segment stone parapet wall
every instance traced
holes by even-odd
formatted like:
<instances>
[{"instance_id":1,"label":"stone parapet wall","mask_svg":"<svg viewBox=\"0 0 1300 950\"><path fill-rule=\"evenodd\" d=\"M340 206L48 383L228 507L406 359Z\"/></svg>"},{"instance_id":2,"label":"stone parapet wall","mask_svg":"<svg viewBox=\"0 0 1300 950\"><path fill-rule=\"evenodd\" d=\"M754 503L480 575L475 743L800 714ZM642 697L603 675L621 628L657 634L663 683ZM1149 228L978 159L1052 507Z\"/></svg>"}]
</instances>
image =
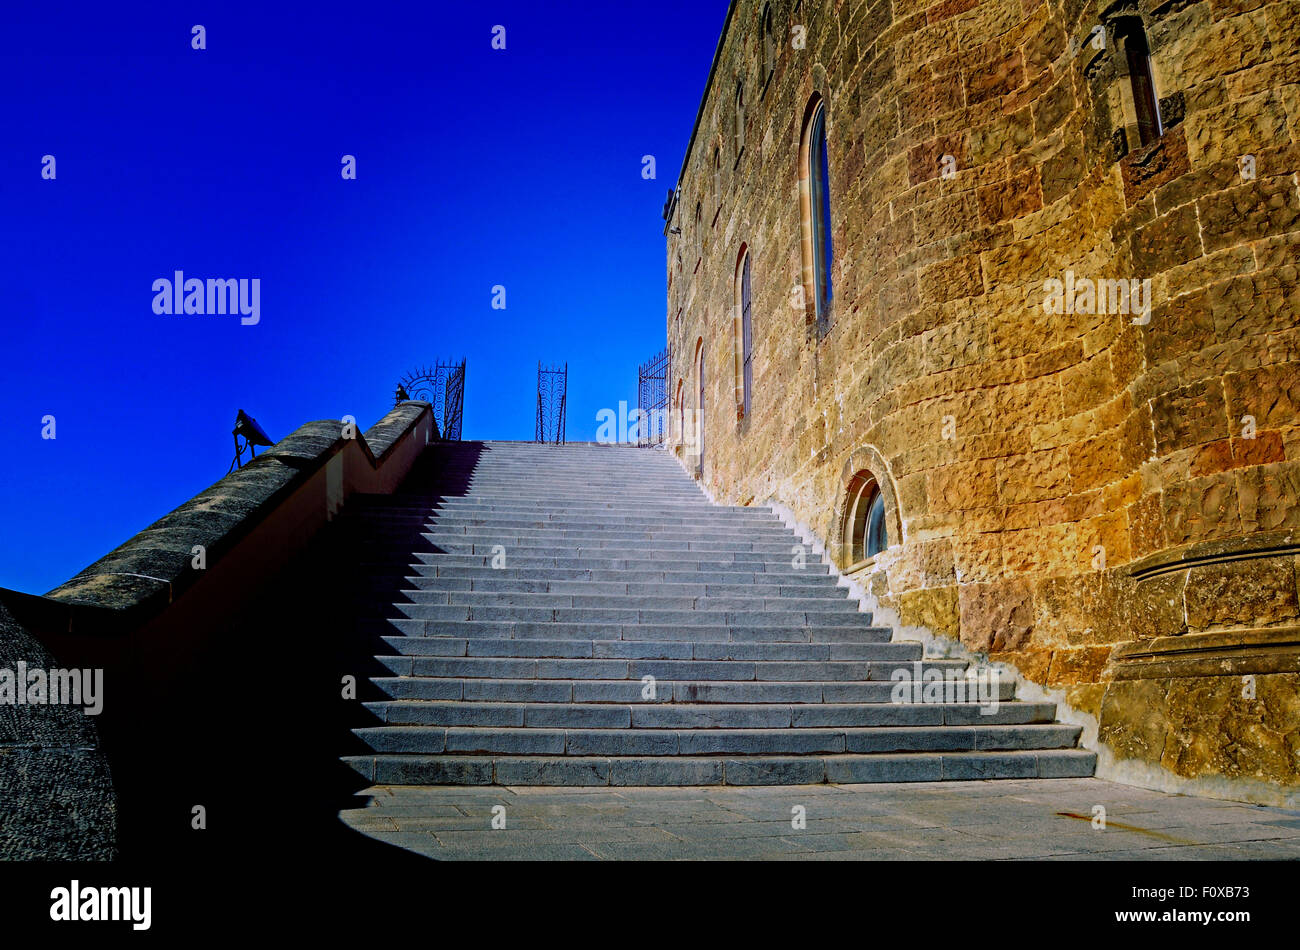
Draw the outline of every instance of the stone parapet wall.
<instances>
[{"instance_id":1,"label":"stone parapet wall","mask_svg":"<svg viewBox=\"0 0 1300 950\"><path fill-rule=\"evenodd\" d=\"M1300 785L1300 717L1294 688L1300 660L1296 559L1300 551L1300 196L1296 180L1300 115L1300 2L1072 3L984 0L771 3L776 68L765 76L764 3L737 0L730 13L669 220L667 331L675 362L671 440L682 458L699 383L694 354L704 344L704 485L723 503L779 502L813 530L879 606L1016 669L1100 721L1099 738L1117 757L1161 766L1174 774ZM826 102L834 267L830 332L820 335L808 316L799 193L801 134L814 97ZM891 545L865 565L843 544L848 481L867 470L885 490ZM1142 145L1121 34L1136 18L1145 27L1163 132ZM736 268L743 246L752 257L754 387L749 415L736 411ZM1111 313L1115 298L1050 313L1053 282L1139 280L1146 306ZM743 105L743 150L737 150L737 88Z\"/></svg>"},{"instance_id":2,"label":"stone parapet wall","mask_svg":"<svg viewBox=\"0 0 1300 950\"><path fill-rule=\"evenodd\" d=\"M154 679L182 678L222 619L245 606L307 545L353 492L392 492L428 443L439 438L430 404L413 400L395 408L363 435L338 420L307 423L238 470L234 471L42 597L0 588L0 669L61 669L103 669L105 720L141 701L137 692ZM118 799L96 721L72 705L14 705L0 703L0 860L108 860L118 855ZM204 550L196 567L196 545Z\"/></svg>"}]
</instances>

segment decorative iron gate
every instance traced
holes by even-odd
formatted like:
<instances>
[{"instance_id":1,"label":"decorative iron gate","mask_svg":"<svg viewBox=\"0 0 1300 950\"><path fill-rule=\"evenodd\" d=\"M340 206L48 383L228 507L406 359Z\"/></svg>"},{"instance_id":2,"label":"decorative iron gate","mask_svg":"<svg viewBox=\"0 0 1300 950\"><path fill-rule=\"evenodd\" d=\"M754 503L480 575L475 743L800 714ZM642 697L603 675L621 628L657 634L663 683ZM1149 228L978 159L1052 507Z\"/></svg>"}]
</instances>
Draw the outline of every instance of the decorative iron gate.
<instances>
[{"instance_id":1,"label":"decorative iron gate","mask_svg":"<svg viewBox=\"0 0 1300 950\"><path fill-rule=\"evenodd\" d=\"M638 368L638 446L666 448L668 417L670 348L666 348Z\"/></svg>"},{"instance_id":2,"label":"decorative iron gate","mask_svg":"<svg viewBox=\"0 0 1300 950\"><path fill-rule=\"evenodd\" d=\"M564 444L566 440L565 430L567 387L567 363L561 368L544 368L539 360L538 371L536 441Z\"/></svg>"},{"instance_id":3,"label":"decorative iron gate","mask_svg":"<svg viewBox=\"0 0 1300 950\"><path fill-rule=\"evenodd\" d=\"M466 370L466 360L462 359L458 364L448 361L408 373L399 384L396 395L396 403L409 399L431 402L441 438L446 441L459 441L462 435L463 401Z\"/></svg>"}]
</instances>

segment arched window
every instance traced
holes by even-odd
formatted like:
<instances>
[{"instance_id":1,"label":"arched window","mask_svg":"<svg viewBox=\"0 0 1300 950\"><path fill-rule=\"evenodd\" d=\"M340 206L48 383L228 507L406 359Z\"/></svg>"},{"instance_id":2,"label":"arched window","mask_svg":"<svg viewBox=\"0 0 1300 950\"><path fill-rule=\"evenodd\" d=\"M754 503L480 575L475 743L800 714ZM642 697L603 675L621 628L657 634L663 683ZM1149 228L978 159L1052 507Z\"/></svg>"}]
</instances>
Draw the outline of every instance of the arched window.
<instances>
[{"instance_id":1,"label":"arched window","mask_svg":"<svg viewBox=\"0 0 1300 950\"><path fill-rule=\"evenodd\" d=\"M678 413L678 423L677 430L678 436L679 454L681 451L681 447L686 445L687 439L684 410L684 381L678 378L676 390L676 405Z\"/></svg>"},{"instance_id":2,"label":"arched window","mask_svg":"<svg viewBox=\"0 0 1300 950\"><path fill-rule=\"evenodd\" d=\"M745 128L744 95L743 83L737 83L735 99L735 127L734 131L735 149L738 159L744 148L745 142Z\"/></svg>"},{"instance_id":3,"label":"arched window","mask_svg":"<svg viewBox=\"0 0 1300 950\"><path fill-rule=\"evenodd\" d=\"M1163 132L1152 71L1149 46L1141 20L1136 17L1125 17L1116 25L1116 34L1123 49L1136 121L1139 144L1146 145L1157 140Z\"/></svg>"},{"instance_id":4,"label":"arched window","mask_svg":"<svg viewBox=\"0 0 1300 950\"><path fill-rule=\"evenodd\" d=\"M750 415L752 387L752 304L751 281L751 256L747 247L742 244L735 279L734 358L735 362L737 415L739 419Z\"/></svg>"},{"instance_id":5,"label":"arched window","mask_svg":"<svg viewBox=\"0 0 1300 950\"><path fill-rule=\"evenodd\" d=\"M713 157L713 185L715 200L715 212L720 212L722 201L721 176L721 147L715 146Z\"/></svg>"},{"instance_id":6,"label":"arched window","mask_svg":"<svg viewBox=\"0 0 1300 950\"><path fill-rule=\"evenodd\" d=\"M761 19L762 29L763 73L763 80L765 85L770 80L775 68L776 58L776 43L774 34L772 9L770 2L764 6Z\"/></svg>"},{"instance_id":7,"label":"arched window","mask_svg":"<svg viewBox=\"0 0 1300 950\"><path fill-rule=\"evenodd\" d=\"M812 297L811 317L816 323L820 336L830 328L831 314L833 259L829 182L829 166L826 125L826 109L820 97L815 97L809 108L802 138L800 161L800 190L805 292Z\"/></svg>"},{"instance_id":8,"label":"arched window","mask_svg":"<svg viewBox=\"0 0 1300 950\"><path fill-rule=\"evenodd\" d=\"M704 469L705 435L705 371L703 338L698 338L696 352L696 372L698 383L698 399L696 407L696 418L694 424L695 449L698 461L696 475L702 480Z\"/></svg>"},{"instance_id":9,"label":"arched window","mask_svg":"<svg viewBox=\"0 0 1300 950\"><path fill-rule=\"evenodd\" d=\"M850 508L845 541L849 548L851 563L858 563L873 558L888 547L884 497L876 480L868 471L856 475L850 485Z\"/></svg>"}]
</instances>

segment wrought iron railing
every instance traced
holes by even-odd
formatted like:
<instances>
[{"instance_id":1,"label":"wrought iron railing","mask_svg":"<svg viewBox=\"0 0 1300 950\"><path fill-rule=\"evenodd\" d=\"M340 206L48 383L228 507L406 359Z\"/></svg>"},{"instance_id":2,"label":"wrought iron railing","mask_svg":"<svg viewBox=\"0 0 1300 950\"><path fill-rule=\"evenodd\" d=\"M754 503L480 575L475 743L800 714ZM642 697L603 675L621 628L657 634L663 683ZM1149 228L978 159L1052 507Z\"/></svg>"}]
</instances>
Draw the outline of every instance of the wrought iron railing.
<instances>
[{"instance_id":1,"label":"wrought iron railing","mask_svg":"<svg viewBox=\"0 0 1300 950\"><path fill-rule=\"evenodd\" d=\"M441 438L447 441L458 441L462 438L463 404L466 369L466 360L462 358L459 362L445 361L413 371L402 378L396 390L396 404L411 399L431 402Z\"/></svg>"}]
</instances>

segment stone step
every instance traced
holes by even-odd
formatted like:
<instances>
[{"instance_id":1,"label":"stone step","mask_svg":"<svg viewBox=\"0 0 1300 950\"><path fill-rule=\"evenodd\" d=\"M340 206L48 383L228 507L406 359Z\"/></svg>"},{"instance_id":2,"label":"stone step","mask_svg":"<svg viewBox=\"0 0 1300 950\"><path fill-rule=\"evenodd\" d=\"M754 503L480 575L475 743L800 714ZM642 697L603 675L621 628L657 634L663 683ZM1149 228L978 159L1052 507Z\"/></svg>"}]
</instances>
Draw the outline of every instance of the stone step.
<instances>
[{"instance_id":1,"label":"stone step","mask_svg":"<svg viewBox=\"0 0 1300 950\"><path fill-rule=\"evenodd\" d=\"M839 586L826 575L820 576L820 584L785 584L751 579L748 583L738 584L663 582L659 583L630 583L621 581L531 579L519 576L502 576L488 568L483 577L370 575L353 584L354 589L365 591L458 591L560 594L582 596L651 596L662 595L662 599L711 597L780 598L790 597L819 600L846 600L849 595L847 589Z\"/></svg>"},{"instance_id":2,"label":"stone step","mask_svg":"<svg viewBox=\"0 0 1300 950\"><path fill-rule=\"evenodd\" d=\"M504 511L493 508L464 508L443 506L419 512L395 512L378 508L355 511L347 508L337 519L340 524L351 524L363 529L407 528L424 523L442 523L475 526L513 525L537 529L626 530L630 531L683 529L745 531L790 530L772 514L754 517L704 511L679 513L674 517L655 518L633 513L594 515L575 515L547 509Z\"/></svg>"},{"instance_id":3,"label":"stone step","mask_svg":"<svg viewBox=\"0 0 1300 950\"><path fill-rule=\"evenodd\" d=\"M629 592L642 593L641 587L667 585L721 585L725 586L772 585L826 589L836 588L846 595L847 589L839 586L838 579L828 573L802 572L793 571L781 574L740 570L716 571L659 570L536 568L523 569L509 566L499 569L483 565L448 565L436 561L432 563L411 565L411 581L420 578L459 578L504 580L517 579L522 583L533 581L561 581L628 584Z\"/></svg>"},{"instance_id":4,"label":"stone step","mask_svg":"<svg viewBox=\"0 0 1300 950\"><path fill-rule=\"evenodd\" d=\"M646 685L639 681L570 679L566 680L458 678L401 675L390 677L371 677L371 681L385 697L396 700L443 700L447 701L572 704L597 703L641 704L650 703L707 704L855 704L868 703L891 704L895 683L887 681L858 682L678 681L661 679L655 682L652 699L642 698ZM999 702L1014 700L1014 683L1002 680L996 684Z\"/></svg>"},{"instance_id":5,"label":"stone step","mask_svg":"<svg viewBox=\"0 0 1300 950\"><path fill-rule=\"evenodd\" d=\"M840 661L911 662L922 658L923 646L918 642L860 643L817 643L705 642L685 640L531 639L468 637L463 639L441 636L424 637L386 636L385 640L397 655L412 656L539 658L645 659L775 661Z\"/></svg>"},{"instance_id":6,"label":"stone step","mask_svg":"<svg viewBox=\"0 0 1300 950\"><path fill-rule=\"evenodd\" d=\"M856 622L868 627L870 619L863 613L833 610L776 611L772 610L686 610L582 607L562 608L509 606L395 603L389 608L391 617L433 621L496 620L535 623L579 623L634 625L659 625L753 627L773 626L790 627L853 626Z\"/></svg>"},{"instance_id":7,"label":"stone step","mask_svg":"<svg viewBox=\"0 0 1300 950\"><path fill-rule=\"evenodd\" d=\"M780 612L859 613L859 603L846 598L806 597L795 595L764 597L756 594L751 596L669 596L617 594L582 594L505 591L403 589L395 592L403 600L397 601L390 599L385 602L434 605L511 606L552 609L563 608L595 608L619 610L659 610L709 612L726 612L768 610Z\"/></svg>"},{"instance_id":8,"label":"stone step","mask_svg":"<svg viewBox=\"0 0 1300 950\"><path fill-rule=\"evenodd\" d=\"M516 502L493 503L465 495L451 494L407 495L370 495L358 494L350 497L346 511L349 517L368 518L379 512L387 514L425 515L431 512L449 512L474 516L490 516L549 517L562 520L589 516L597 520L629 518L672 521L698 518L708 521L724 521L769 523L775 519L773 512L766 507L712 505L702 498L699 504L658 504L642 508L605 500L596 505L539 505Z\"/></svg>"},{"instance_id":9,"label":"stone step","mask_svg":"<svg viewBox=\"0 0 1300 950\"><path fill-rule=\"evenodd\" d=\"M759 510L752 513L701 511L688 515L654 518L630 514L613 514L577 516L535 508L504 511L493 509L476 509L472 511L450 506L441 506L425 510L390 510L376 507L358 510L347 507L337 520L341 524L354 523L361 526L419 525L435 522L439 523L493 526L503 524L540 527L589 527L595 529L667 529L677 527L719 528L738 531L784 529L784 525L773 515Z\"/></svg>"},{"instance_id":10,"label":"stone step","mask_svg":"<svg viewBox=\"0 0 1300 950\"><path fill-rule=\"evenodd\" d=\"M371 784L412 785L626 786L787 785L832 783L836 784L1084 777L1094 774L1096 755L1077 749L1054 750L813 756L692 757L524 756L389 755L349 756L343 759Z\"/></svg>"},{"instance_id":11,"label":"stone step","mask_svg":"<svg viewBox=\"0 0 1300 950\"><path fill-rule=\"evenodd\" d=\"M743 553L722 558L715 554L675 552L650 552L634 557L605 556L529 557L506 552L505 568L558 568L574 570L630 571L693 571L707 573L724 571L753 572L783 576L829 575L829 565L810 554L802 567L793 567L788 559L774 558L765 554ZM391 552L358 552L359 565L364 569L382 566L414 566L420 564L436 564L442 566L491 567L493 554L444 554L427 551L414 551L405 555L395 550Z\"/></svg>"},{"instance_id":12,"label":"stone step","mask_svg":"<svg viewBox=\"0 0 1300 950\"><path fill-rule=\"evenodd\" d=\"M588 513L595 515L635 515L639 517L688 517L697 511L702 514L715 513L721 511L750 511L744 508L725 509L712 506L702 495L698 501L686 502L641 498L631 499L625 496L613 497L607 500L597 498L573 499L547 497L527 500L505 495L445 496L432 495L417 502L413 496L407 496L405 503L411 506L428 506L439 505L439 511L451 508L468 513L476 511L498 514L516 511L522 515L540 510L544 510L567 517L581 516Z\"/></svg>"},{"instance_id":13,"label":"stone step","mask_svg":"<svg viewBox=\"0 0 1300 950\"><path fill-rule=\"evenodd\" d=\"M405 556L413 551L427 551L431 546L435 553L491 556L499 553L498 548L504 548L507 555L535 558L595 556L599 557L673 560L683 554L744 560L747 555L761 556L747 559L789 563L794 560L796 543L702 541L684 540L640 540L619 538L593 538L566 542L562 539L491 536L476 537L438 532L423 532L411 538L372 538L352 541L358 551L373 555L389 551ZM816 556L804 551L803 558L807 561L815 560Z\"/></svg>"},{"instance_id":14,"label":"stone step","mask_svg":"<svg viewBox=\"0 0 1300 950\"><path fill-rule=\"evenodd\" d=\"M530 508L533 512L542 510L565 517L580 517L584 514L633 515L638 517L673 516L686 518L693 514L707 515L718 511L702 496L695 498L656 491L644 492L612 488L608 491L599 493L579 493L542 488L532 493L472 489L467 494L455 496L454 513L528 516ZM769 524L775 519L769 514L765 522ZM444 506L438 510L450 510Z\"/></svg>"},{"instance_id":15,"label":"stone step","mask_svg":"<svg viewBox=\"0 0 1300 950\"><path fill-rule=\"evenodd\" d=\"M750 729L663 729L645 728L561 729L459 726L383 726L354 728L353 733L371 751L387 754L448 754L611 756L780 755L865 754L901 752L963 752L1072 748L1081 731L1080 727L1051 724L1030 725L982 726Z\"/></svg>"},{"instance_id":16,"label":"stone step","mask_svg":"<svg viewBox=\"0 0 1300 950\"><path fill-rule=\"evenodd\" d=\"M684 627L679 624L562 623L549 621L472 620L466 621L364 618L357 622L358 632L375 636L444 637L459 639L498 639L672 641L704 643L882 643L891 641L891 628L870 625L870 614L861 613L853 619L865 618L862 626L826 625L811 627L802 625L732 626L725 625Z\"/></svg>"},{"instance_id":17,"label":"stone step","mask_svg":"<svg viewBox=\"0 0 1300 950\"><path fill-rule=\"evenodd\" d=\"M455 679L460 678L518 680L571 680L630 681L639 691L645 677L673 681L866 683L888 681L900 669L910 672L915 664L906 661L836 660L781 661L620 659L616 658L521 658L484 656L382 655L374 657L378 663L396 675ZM921 661L922 673L934 670L964 672L969 664L963 660L938 659Z\"/></svg>"},{"instance_id":18,"label":"stone step","mask_svg":"<svg viewBox=\"0 0 1300 950\"><path fill-rule=\"evenodd\" d=\"M669 729L759 728L838 728L1051 724L1056 708L1052 703L1004 702L995 707L974 703L910 704L687 704L665 703L613 704L574 704L412 701L383 701L364 704L378 722L391 725L566 728Z\"/></svg>"},{"instance_id":19,"label":"stone step","mask_svg":"<svg viewBox=\"0 0 1300 950\"><path fill-rule=\"evenodd\" d=\"M418 542L421 537L432 535L493 542L521 544L540 541L549 544L581 544L608 541L639 543L659 541L689 542L694 541L734 544L745 550L752 543L781 544L787 550L797 542L792 532L778 525L760 528L713 528L690 526L679 526L667 528L610 526L604 528L576 527L522 526L514 522L494 525L451 523L442 518L428 522L402 527L380 526L340 523L340 534L345 537L390 542Z\"/></svg>"},{"instance_id":20,"label":"stone step","mask_svg":"<svg viewBox=\"0 0 1300 950\"><path fill-rule=\"evenodd\" d=\"M618 526L659 526L688 525L732 527L740 528L781 526L782 522L766 509L725 509L712 506L683 508L679 506L652 513L639 510L580 509L530 505L508 506L484 505L458 499L447 499L431 508L405 511L403 517L448 517L464 521L483 520L495 523L502 521L556 523L586 522L595 525ZM371 523L379 519L363 511L356 514L357 519L371 518ZM393 513L384 509L385 517ZM374 513L381 509L369 509Z\"/></svg>"},{"instance_id":21,"label":"stone step","mask_svg":"<svg viewBox=\"0 0 1300 950\"><path fill-rule=\"evenodd\" d=\"M477 469L465 476L464 483L472 493L475 485L510 490L534 491L540 488L551 488L588 491L594 494L603 491L608 487L630 486L646 490L652 489L699 496L700 492L694 484L683 476L664 473L641 472L633 468L606 467L600 468L591 467L561 472L550 470L541 475L536 466L521 466L511 470L488 471Z\"/></svg>"}]
</instances>

